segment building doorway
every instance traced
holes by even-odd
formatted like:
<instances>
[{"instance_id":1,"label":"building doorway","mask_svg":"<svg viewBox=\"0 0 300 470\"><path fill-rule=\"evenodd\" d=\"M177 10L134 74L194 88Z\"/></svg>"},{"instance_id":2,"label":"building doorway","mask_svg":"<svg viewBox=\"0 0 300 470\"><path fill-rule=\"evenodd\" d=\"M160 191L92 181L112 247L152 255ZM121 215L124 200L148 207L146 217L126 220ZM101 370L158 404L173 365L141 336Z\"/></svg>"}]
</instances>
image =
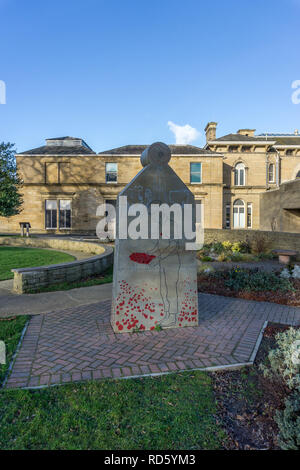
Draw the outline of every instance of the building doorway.
<instances>
[{"instance_id":1,"label":"building doorway","mask_svg":"<svg viewBox=\"0 0 300 470\"><path fill-rule=\"evenodd\" d=\"M233 227L236 229L241 228L245 228L245 205L243 201L239 199L234 202L233 209Z\"/></svg>"}]
</instances>

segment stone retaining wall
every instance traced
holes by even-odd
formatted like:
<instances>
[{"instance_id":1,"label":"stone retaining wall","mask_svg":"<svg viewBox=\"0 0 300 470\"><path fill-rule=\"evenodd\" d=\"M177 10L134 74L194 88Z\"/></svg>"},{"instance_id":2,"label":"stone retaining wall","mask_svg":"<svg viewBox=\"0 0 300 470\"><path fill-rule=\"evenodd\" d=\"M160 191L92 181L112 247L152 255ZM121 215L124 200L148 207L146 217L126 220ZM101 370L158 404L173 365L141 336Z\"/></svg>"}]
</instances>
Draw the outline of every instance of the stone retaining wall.
<instances>
[{"instance_id":1,"label":"stone retaining wall","mask_svg":"<svg viewBox=\"0 0 300 470\"><path fill-rule=\"evenodd\" d=\"M294 250L299 252L297 259L300 260L300 233L291 233L270 231L250 230L232 230L210 229L205 229L204 235L205 243L209 243L215 241L227 241L233 242L251 240L255 234L263 235L270 240L270 249L285 249Z\"/></svg>"},{"instance_id":2,"label":"stone retaining wall","mask_svg":"<svg viewBox=\"0 0 300 470\"><path fill-rule=\"evenodd\" d=\"M81 251L88 254L100 254L104 253L105 249L103 246L96 242L90 242L60 238L50 237L30 238L7 237L3 236L5 237L0 237L0 245L20 247L24 246L38 248L48 248L60 250L65 251Z\"/></svg>"},{"instance_id":3,"label":"stone retaining wall","mask_svg":"<svg viewBox=\"0 0 300 470\"><path fill-rule=\"evenodd\" d=\"M47 266L28 268L12 269L14 276L13 292L20 294L37 291L40 288L64 282L75 282L93 275L100 274L112 265L113 261L113 248L108 246L105 247L97 243L76 241L67 239L43 238L31 238L27 239L7 237L0 237L0 245L13 246L23 246L39 248L49 248L67 251L82 251L88 254L92 254L97 255L92 257L76 261Z\"/></svg>"}]
</instances>

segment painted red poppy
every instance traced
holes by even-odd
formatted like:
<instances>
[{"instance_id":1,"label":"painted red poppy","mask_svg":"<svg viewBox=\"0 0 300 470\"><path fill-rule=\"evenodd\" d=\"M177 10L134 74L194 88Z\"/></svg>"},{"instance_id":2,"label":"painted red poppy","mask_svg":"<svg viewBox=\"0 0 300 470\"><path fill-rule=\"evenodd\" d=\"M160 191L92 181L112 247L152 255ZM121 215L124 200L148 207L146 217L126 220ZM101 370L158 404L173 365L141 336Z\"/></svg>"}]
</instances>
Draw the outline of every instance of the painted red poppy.
<instances>
[{"instance_id":1,"label":"painted red poppy","mask_svg":"<svg viewBox=\"0 0 300 470\"><path fill-rule=\"evenodd\" d=\"M149 264L155 257L154 255L150 255L146 253L133 253L129 256L132 261L141 264Z\"/></svg>"}]
</instances>

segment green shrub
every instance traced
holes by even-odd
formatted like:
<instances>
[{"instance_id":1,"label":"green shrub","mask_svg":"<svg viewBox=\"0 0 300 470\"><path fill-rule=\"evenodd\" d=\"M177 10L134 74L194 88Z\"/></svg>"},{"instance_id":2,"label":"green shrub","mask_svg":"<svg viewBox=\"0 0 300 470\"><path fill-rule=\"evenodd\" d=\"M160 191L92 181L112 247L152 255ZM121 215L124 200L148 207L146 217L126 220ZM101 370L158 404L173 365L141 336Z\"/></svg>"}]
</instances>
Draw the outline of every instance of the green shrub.
<instances>
[{"instance_id":1,"label":"green shrub","mask_svg":"<svg viewBox=\"0 0 300 470\"><path fill-rule=\"evenodd\" d=\"M238 253L242 252L242 243L240 242L235 242L234 244L233 242L232 248L232 252L234 253Z\"/></svg>"},{"instance_id":2,"label":"green shrub","mask_svg":"<svg viewBox=\"0 0 300 470\"><path fill-rule=\"evenodd\" d=\"M282 450L300 450L300 397L299 392L295 392L285 400L285 409L282 411L277 411L275 418L275 420L279 428L278 442Z\"/></svg>"},{"instance_id":3,"label":"green shrub","mask_svg":"<svg viewBox=\"0 0 300 470\"><path fill-rule=\"evenodd\" d=\"M276 334L276 348L270 351L267 358L266 364L261 364L260 368L263 372L264 376L273 379L282 381L292 390L292 394L285 400L285 409L282 411L277 411L275 418L279 428L278 442L282 450L300 450L300 361L300 356L298 347L300 343L300 331L290 327L287 331Z\"/></svg>"},{"instance_id":4,"label":"green shrub","mask_svg":"<svg viewBox=\"0 0 300 470\"><path fill-rule=\"evenodd\" d=\"M272 272L265 272L261 270L257 269L243 269L236 267L238 268L233 268L227 271L227 275L224 282L225 286L235 291L274 291L278 290L285 291L294 291L294 287L288 279L282 278L278 276ZM224 277L224 274L221 276Z\"/></svg>"},{"instance_id":5,"label":"green shrub","mask_svg":"<svg viewBox=\"0 0 300 470\"><path fill-rule=\"evenodd\" d=\"M224 250L222 243L216 241L212 243L210 248L212 249L210 250L217 254L221 254Z\"/></svg>"},{"instance_id":6,"label":"green shrub","mask_svg":"<svg viewBox=\"0 0 300 470\"><path fill-rule=\"evenodd\" d=\"M259 260L270 260L274 259L274 254L271 252L267 252L269 253L258 253L257 256Z\"/></svg>"},{"instance_id":7,"label":"green shrub","mask_svg":"<svg viewBox=\"0 0 300 470\"><path fill-rule=\"evenodd\" d=\"M229 241L224 241L222 244L224 250L227 251L231 251L232 247L233 244Z\"/></svg>"},{"instance_id":8,"label":"green shrub","mask_svg":"<svg viewBox=\"0 0 300 470\"><path fill-rule=\"evenodd\" d=\"M233 262L244 261L244 255L242 253L236 252L234 252L229 255L230 260L235 261Z\"/></svg>"},{"instance_id":9,"label":"green shrub","mask_svg":"<svg viewBox=\"0 0 300 470\"><path fill-rule=\"evenodd\" d=\"M242 256L242 260L245 262L252 262L257 260L256 256L252 254L248 253L243 253Z\"/></svg>"},{"instance_id":10,"label":"green shrub","mask_svg":"<svg viewBox=\"0 0 300 470\"><path fill-rule=\"evenodd\" d=\"M296 389L300 394L300 367L299 360L297 360L297 345L300 343L300 329L289 328L287 331L276 334L276 348L270 351L268 355L266 364L261 364L260 368L263 372L265 377L273 378L281 380L291 389ZM300 360L300 355L299 353L298 358Z\"/></svg>"},{"instance_id":11,"label":"green shrub","mask_svg":"<svg viewBox=\"0 0 300 470\"><path fill-rule=\"evenodd\" d=\"M210 262L214 260L209 256L201 255L203 256L199 256L200 261L205 262Z\"/></svg>"}]
</instances>

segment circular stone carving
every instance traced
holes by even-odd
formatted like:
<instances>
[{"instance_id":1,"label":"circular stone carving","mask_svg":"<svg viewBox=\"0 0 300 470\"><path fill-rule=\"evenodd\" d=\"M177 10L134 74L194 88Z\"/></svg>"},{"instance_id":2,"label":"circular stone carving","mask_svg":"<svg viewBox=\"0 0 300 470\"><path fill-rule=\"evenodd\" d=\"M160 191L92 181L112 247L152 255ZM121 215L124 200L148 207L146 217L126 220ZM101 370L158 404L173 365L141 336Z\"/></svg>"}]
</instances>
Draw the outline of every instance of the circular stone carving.
<instances>
[{"instance_id":1,"label":"circular stone carving","mask_svg":"<svg viewBox=\"0 0 300 470\"><path fill-rule=\"evenodd\" d=\"M151 145L146 149L145 149L141 155L141 162L144 167L150 164L158 166L159 165L167 165L171 158L171 152L169 146L161 142L156 142Z\"/></svg>"}]
</instances>

